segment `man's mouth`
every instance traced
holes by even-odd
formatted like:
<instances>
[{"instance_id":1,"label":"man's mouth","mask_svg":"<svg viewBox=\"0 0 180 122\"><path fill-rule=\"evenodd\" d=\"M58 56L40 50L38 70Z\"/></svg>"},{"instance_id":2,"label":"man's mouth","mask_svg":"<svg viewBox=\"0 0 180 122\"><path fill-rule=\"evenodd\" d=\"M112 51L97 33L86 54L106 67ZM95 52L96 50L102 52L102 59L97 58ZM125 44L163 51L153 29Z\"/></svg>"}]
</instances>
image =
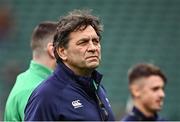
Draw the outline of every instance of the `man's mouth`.
<instances>
[{"instance_id":1,"label":"man's mouth","mask_svg":"<svg viewBox=\"0 0 180 122\"><path fill-rule=\"evenodd\" d=\"M161 106L163 106L163 100L157 100L157 103Z\"/></svg>"},{"instance_id":2,"label":"man's mouth","mask_svg":"<svg viewBox=\"0 0 180 122\"><path fill-rule=\"evenodd\" d=\"M86 59L94 59L94 58L98 59L98 56L88 56L90 57L86 57Z\"/></svg>"}]
</instances>

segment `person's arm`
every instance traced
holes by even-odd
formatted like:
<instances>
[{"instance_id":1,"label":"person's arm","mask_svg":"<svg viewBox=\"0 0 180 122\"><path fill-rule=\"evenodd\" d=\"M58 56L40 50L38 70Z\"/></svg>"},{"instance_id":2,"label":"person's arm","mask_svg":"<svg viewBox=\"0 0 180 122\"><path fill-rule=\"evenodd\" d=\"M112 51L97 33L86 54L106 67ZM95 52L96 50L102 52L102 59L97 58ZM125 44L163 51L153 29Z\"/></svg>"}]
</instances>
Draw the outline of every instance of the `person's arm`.
<instances>
[{"instance_id":1,"label":"person's arm","mask_svg":"<svg viewBox=\"0 0 180 122\"><path fill-rule=\"evenodd\" d=\"M52 108L55 108L52 103L52 99L45 97L47 96L39 95L32 95L29 100L26 106L25 111L25 116L24 120L27 121L54 121L56 120L55 115L55 109Z\"/></svg>"}]
</instances>

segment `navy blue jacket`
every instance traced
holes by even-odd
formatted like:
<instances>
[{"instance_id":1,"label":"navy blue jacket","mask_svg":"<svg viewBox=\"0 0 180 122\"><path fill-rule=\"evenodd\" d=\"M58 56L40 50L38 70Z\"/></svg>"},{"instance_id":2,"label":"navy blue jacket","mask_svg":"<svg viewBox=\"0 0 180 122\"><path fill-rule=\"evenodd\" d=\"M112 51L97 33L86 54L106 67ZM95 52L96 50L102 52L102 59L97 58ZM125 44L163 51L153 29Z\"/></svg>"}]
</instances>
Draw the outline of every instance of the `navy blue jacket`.
<instances>
[{"instance_id":1,"label":"navy blue jacket","mask_svg":"<svg viewBox=\"0 0 180 122\"><path fill-rule=\"evenodd\" d=\"M95 120L96 121L100 121L104 118L109 121L113 121L114 120L114 116L111 109L110 105L106 96L105 91L100 82L102 78L102 75L98 73L98 72L94 70L91 77L81 77L76 75L67 67L62 63L59 63L57 67L52 76L51 76L46 80L43 82L34 90L29 99L27 105L25 109L25 121L58 121L65 120L69 121L76 120L91 121ZM93 81L95 81L97 86L98 86L97 92L95 92L95 87L94 89ZM100 106L98 103L98 99L100 99Z\"/></svg>"},{"instance_id":2,"label":"navy blue jacket","mask_svg":"<svg viewBox=\"0 0 180 122\"><path fill-rule=\"evenodd\" d=\"M133 107L132 111L121 120L122 121L165 121L165 119L161 118L156 114L152 117L147 117L139 110L135 107Z\"/></svg>"}]
</instances>

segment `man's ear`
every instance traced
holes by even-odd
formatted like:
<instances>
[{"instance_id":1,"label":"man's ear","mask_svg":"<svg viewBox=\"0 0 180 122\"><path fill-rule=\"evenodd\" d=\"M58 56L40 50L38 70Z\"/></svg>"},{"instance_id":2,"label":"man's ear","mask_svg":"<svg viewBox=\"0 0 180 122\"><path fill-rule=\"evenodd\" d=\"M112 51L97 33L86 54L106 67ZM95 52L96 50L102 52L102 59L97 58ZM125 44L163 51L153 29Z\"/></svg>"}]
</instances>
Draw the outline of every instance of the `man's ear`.
<instances>
[{"instance_id":1,"label":"man's ear","mask_svg":"<svg viewBox=\"0 0 180 122\"><path fill-rule=\"evenodd\" d=\"M64 47L60 47L56 49L57 52L60 58L64 61L68 60L67 59L67 51Z\"/></svg>"},{"instance_id":2,"label":"man's ear","mask_svg":"<svg viewBox=\"0 0 180 122\"><path fill-rule=\"evenodd\" d=\"M130 89L132 96L137 98L138 97L140 96L141 92L140 93L141 89L140 86L138 84L134 83L135 84L131 84Z\"/></svg>"},{"instance_id":3,"label":"man's ear","mask_svg":"<svg viewBox=\"0 0 180 122\"><path fill-rule=\"evenodd\" d=\"M51 58L55 58L54 53L54 49L52 41L51 43L50 41L47 45L47 50L48 54Z\"/></svg>"}]
</instances>

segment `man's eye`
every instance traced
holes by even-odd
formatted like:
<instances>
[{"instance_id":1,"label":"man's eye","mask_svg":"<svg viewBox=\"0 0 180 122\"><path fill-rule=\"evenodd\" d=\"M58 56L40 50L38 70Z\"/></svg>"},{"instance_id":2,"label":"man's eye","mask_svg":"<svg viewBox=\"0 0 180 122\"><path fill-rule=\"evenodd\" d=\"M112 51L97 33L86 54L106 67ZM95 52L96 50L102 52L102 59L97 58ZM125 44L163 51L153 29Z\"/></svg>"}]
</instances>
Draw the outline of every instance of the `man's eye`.
<instances>
[{"instance_id":1,"label":"man's eye","mask_svg":"<svg viewBox=\"0 0 180 122\"><path fill-rule=\"evenodd\" d=\"M153 89L153 91L156 91L160 89L159 87L155 87L151 89Z\"/></svg>"},{"instance_id":2,"label":"man's eye","mask_svg":"<svg viewBox=\"0 0 180 122\"><path fill-rule=\"evenodd\" d=\"M87 42L86 40L81 40L83 41L79 41L77 44L79 45L88 43Z\"/></svg>"},{"instance_id":3,"label":"man's eye","mask_svg":"<svg viewBox=\"0 0 180 122\"><path fill-rule=\"evenodd\" d=\"M84 44L86 42L84 41L83 41L78 44Z\"/></svg>"},{"instance_id":4,"label":"man's eye","mask_svg":"<svg viewBox=\"0 0 180 122\"><path fill-rule=\"evenodd\" d=\"M98 41L100 40L96 39L91 40L94 42L92 43L98 44L100 42Z\"/></svg>"}]
</instances>

